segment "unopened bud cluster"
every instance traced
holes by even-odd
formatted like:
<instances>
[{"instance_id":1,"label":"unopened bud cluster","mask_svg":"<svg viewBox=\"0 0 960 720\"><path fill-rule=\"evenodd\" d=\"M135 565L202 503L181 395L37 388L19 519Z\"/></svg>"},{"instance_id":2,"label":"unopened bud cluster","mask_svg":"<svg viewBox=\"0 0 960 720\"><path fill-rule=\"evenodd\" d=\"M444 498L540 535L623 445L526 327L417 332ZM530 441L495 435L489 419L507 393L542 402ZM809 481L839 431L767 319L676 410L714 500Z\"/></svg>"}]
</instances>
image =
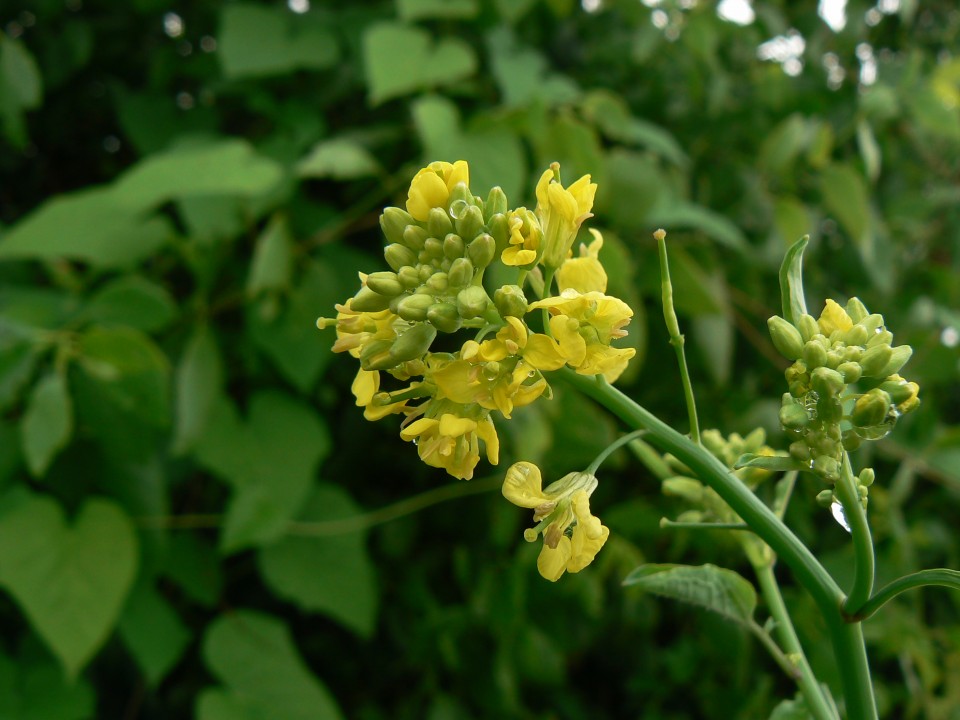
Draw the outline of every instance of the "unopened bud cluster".
<instances>
[{"instance_id":1,"label":"unopened bud cluster","mask_svg":"<svg viewBox=\"0 0 960 720\"><path fill-rule=\"evenodd\" d=\"M768 320L769 329L775 348L794 363L785 372L789 392L783 395L779 416L782 427L793 437L789 453L829 483L838 480L844 451L856 450L864 441L880 439L890 432L900 416L919 406L918 384L904 380L898 373L913 353L909 345L894 346L892 333L886 329L882 315L870 313L859 299L853 298L843 307L829 299L819 319L803 313L794 324L776 315ZM865 499L869 483L861 485Z\"/></svg>"}]
</instances>

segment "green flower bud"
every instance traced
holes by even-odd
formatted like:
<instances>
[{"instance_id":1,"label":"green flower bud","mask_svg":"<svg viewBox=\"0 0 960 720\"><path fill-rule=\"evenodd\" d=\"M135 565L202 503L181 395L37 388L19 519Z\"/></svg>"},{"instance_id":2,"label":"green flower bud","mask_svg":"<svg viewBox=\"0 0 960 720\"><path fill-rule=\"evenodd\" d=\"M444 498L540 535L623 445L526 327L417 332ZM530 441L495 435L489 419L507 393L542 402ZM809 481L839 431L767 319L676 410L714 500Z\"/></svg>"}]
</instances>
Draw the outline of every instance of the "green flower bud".
<instances>
[{"instance_id":1,"label":"green flower bud","mask_svg":"<svg viewBox=\"0 0 960 720\"><path fill-rule=\"evenodd\" d=\"M380 294L368 287L363 286L356 294L352 300L350 305L353 310L361 312L378 312L389 308L390 298Z\"/></svg>"},{"instance_id":2,"label":"green flower bud","mask_svg":"<svg viewBox=\"0 0 960 720\"><path fill-rule=\"evenodd\" d=\"M472 206L468 206L465 210L455 221L455 227L458 234L463 238L467 240L474 238L478 233L483 225L484 221L483 215L479 207Z\"/></svg>"},{"instance_id":3,"label":"green flower bud","mask_svg":"<svg viewBox=\"0 0 960 720\"><path fill-rule=\"evenodd\" d=\"M461 288L470 284L473 279L474 273L474 268L470 260L464 257L460 257L452 262L448 274L448 282L450 287L457 288Z\"/></svg>"},{"instance_id":4,"label":"green flower bud","mask_svg":"<svg viewBox=\"0 0 960 720\"><path fill-rule=\"evenodd\" d=\"M467 254L475 268L482 269L486 267L492 262L495 257L496 249L496 243L492 236L486 233L483 233L475 238L469 245L467 249Z\"/></svg>"},{"instance_id":5,"label":"green flower bud","mask_svg":"<svg viewBox=\"0 0 960 720\"><path fill-rule=\"evenodd\" d=\"M485 290L479 286L470 286L459 292L457 296L457 309L460 316L465 320L470 320L483 314L486 310L489 304L489 298Z\"/></svg>"},{"instance_id":6,"label":"green flower bud","mask_svg":"<svg viewBox=\"0 0 960 720\"><path fill-rule=\"evenodd\" d=\"M473 197L466 183L460 182L455 185L451 190L448 202L451 213L454 217L461 212L463 207L468 204L472 204Z\"/></svg>"},{"instance_id":7,"label":"green flower bud","mask_svg":"<svg viewBox=\"0 0 960 720\"><path fill-rule=\"evenodd\" d=\"M819 326L815 318L807 314L802 314L797 320L797 328L801 335L802 339L806 342L810 341L816 335L820 333Z\"/></svg>"},{"instance_id":8,"label":"green flower bud","mask_svg":"<svg viewBox=\"0 0 960 720\"><path fill-rule=\"evenodd\" d=\"M427 313L427 320L441 332L450 333L454 332L460 328L462 321L458 311L457 306L452 303L437 303L430 307Z\"/></svg>"},{"instance_id":9,"label":"green flower bud","mask_svg":"<svg viewBox=\"0 0 960 720\"><path fill-rule=\"evenodd\" d=\"M803 341L799 331L791 324L782 317L775 315L768 319L768 327L773 344L781 355L792 361L797 360L800 356L803 346Z\"/></svg>"},{"instance_id":10,"label":"green flower bud","mask_svg":"<svg viewBox=\"0 0 960 720\"><path fill-rule=\"evenodd\" d=\"M806 409L799 403L794 400L789 394L785 394L783 400L783 404L779 412L779 419L783 428L789 430L799 430L807 426L810 422L810 418Z\"/></svg>"},{"instance_id":11,"label":"green flower bud","mask_svg":"<svg viewBox=\"0 0 960 720\"><path fill-rule=\"evenodd\" d=\"M422 357L428 351L437 333L436 328L430 324L421 322L413 325L401 334L394 342L391 348L390 353L396 364Z\"/></svg>"},{"instance_id":12,"label":"green flower bud","mask_svg":"<svg viewBox=\"0 0 960 720\"><path fill-rule=\"evenodd\" d=\"M510 232L508 220L505 214L498 213L492 216L488 223L490 235L495 239L495 255L499 256L509 243Z\"/></svg>"},{"instance_id":13,"label":"green flower bud","mask_svg":"<svg viewBox=\"0 0 960 720\"><path fill-rule=\"evenodd\" d=\"M850 419L854 425L860 427L870 427L879 425L886 420L891 404L891 397L884 391L876 388L860 396L856 402Z\"/></svg>"},{"instance_id":14,"label":"green flower bud","mask_svg":"<svg viewBox=\"0 0 960 720\"><path fill-rule=\"evenodd\" d=\"M491 189L484 207L484 218L488 221L494 214L505 214L508 209L508 199L504 192L498 185Z\"/></svg>"},{"instance_id":15,"label":"green flower bud","mask_svg":"<svg viewBox=\"0 0 960 720\"><path fill-rule=\"evenodd\" d=\"M372 273L366 277L366 286L377 293L389 297L394 297L401 294L404 290L403 286L400 282L396 273L384 271Z\"/></svg>"},{"instance_id":16,"label":"green flower bud","mask_svg":"<svg viewBox=\"0 0 960 720\"><path fill-rule=\"evenodd\" d=\"M849 346L843 349L842 356L843 362L848 362L859 363L860 360L865 350L860 346Z\"/></svg>"},{"instance_id":17,"label":"green flower bud","mask_svg":"<svg viewBox=\"0 0 960 720\"><path fill-rule=\"evenodd\" d=\"M406 289L411 290L418 287L420 283L419 273L418 269L412 266L403 266L397 273L398 280Z\"/></svg>"},{"instance_id":18,"label":"green flower bud","mask_svg":"<svg viewBox=\"0 0 960 720\"><path fill-rule=\"evenodd\" d=\"M882 372L890 362L892 355L892 351L888 343L871 347L861 356L860 363L863 377L881 377Z\"/></svg>"},{"instance_id":19,"label":"green flower bud","mask_svg":"<svg viewBox=\"0 0 960 720\"><path fill-rule=\"evenodd\" d=\"M403 236L403 244L415 251L421 250L424 246L425 242L429 236L428 232L423 228L417 225L409 225L404 229Z\"/></svg>"},{"instance_id":20,"label":"green flower bud","mask_svg":"<svg viewBox=\"0 0 960 720\"><path fill-rule=\"evenodd\" d=\"M834 458L826 455L820 455L815 458L812 467L813 472L829 482L835 482L839 479L840 465L838 461Z\"/></svg>"},{"instance_id":21,"label":"green flower bud","mask_svg":"<svg viewBox=\"0 0 960 720\"><path fill-rule=\"evenodd\" d=\"M890 331L884 329L874 333L867 341L866 347L870 348L881 345L890 345L894 337Z\"/></svg>"},{"instance_id":22,"label":"green flower bud","mask_svg":"<svg viewBox=\"0 0 960 720\"><path fill-rule=\"evenodd\" d=\"M875 482L875 471L871 468L863 468L859 474L857 479L859 484L864 487L869 487Z\"/></svg>"},{"instance_id":23,"label":"green flower bud","mask_svg":"<svg viewBox=\"0 0 960 720\"><path fill-rule=\"evenodd\" d=\"M425 241L423 250L421 254L421 262L429 262L433 260L439 260L444 256L443 249L443 241L435 237L430 237ZM426 259L423 258L425 253Z\"/></svg>"},{"instance_id":24,"label":"green flower bud","mask_svg":"<svg viewBox=\"0 0 960 720\"><path fill-rule=\"evenodd\" d=\"M869 315L860 322L868 332L868 336L872 336L879 330L883 329L884 325L883 315L876 313Z\"/></svg>"},{"instance_id":25,"label":"green flower bud","mask_svg":"<svg viewBox=\"0 0 960 720\"><path fill-rule=\"evenodd\" d=\"M425 284L427 288L437 293L442 293L447 290L449 284L448 275L443 272L435 272Z\"/></svg>"},{"instance_id":26,"label":"green flower bud","mask_svg":"<svg viewBox=\"0 0 960 720\"><path fill-rule=\"evenodd\" d=\"M384 256L388 264L394 271L398 271L404 266L409 266L417 264L417 254L404 245L395 243L386 246L384 250Z\"/></svg>"},{"instance_id":27,"label":"green flower bud","mask_svg":"<svg viewBox=\"0 0 960 720\"><path fill-rule=\"evenodd\" d=\"M391 355L390 351L394 341L382 339L367 343L362 347L359 358L361 366L364 370L384 370L393 367L396 363Z\"/></svg>"},{"instance_id":28,"label":"green flower bud","mask_svg":"<svg viewBox=\"0 0 960 720\"><path fill-rule=\"evenodd\" d=\"M862 302L856 297L850 298L845 307L845 310L847 314L855 324L858 324L868 316L869 312Z\"/></svg>"},{"instance_id":29,"label":"green flower bud","mask_svg":"<svg viewBox=\"0 0 960 720\"><path fill-rule=\"evenodd\" d=\"M877 375L879 377L886 377L898 373L910 358L913 352L912 347L908 345L903 345L892 348L890 360Z\"/></svg>"},{"instance_id":30,"label":"green flower bud","mask_svg":"<svg viewBox=\"0 0 960 720\"><path fill-rule=\"evenodd\" d=\"M862 374L861 366L855 362L845 362L838 365L836 369L842 376L845 383L850 384L857 382L860 378Z\"/></svg>"},{"instance_id":31,"label":"green flower bud","mask_svg":"<svg viewBox=\"0 0 960 720\"><path fill-rule=\"evenodd\" d=\"M863 439L853 428L843 432L842 441L843 449L849 452L853 452L859 448L863 441Z\"/></svg>"},{"instance_id":32,"label":"green flower bud","mask_svg":"<svg viewBox=\"0 0 960 720\"><path fill-rule=\"evenodd\" d=\"M808 373L806 364L801 359L786 369L785 376L791 396L800 397L806 394L810 389L810 377Z\"/></svg>"},{"instance_id":33,"label":"green flower bud","mask_svg":"<svg viewBox=\"0 0 960 720\"><path fill-rule=\"evenodd\" d=\"M887 392L894 404L899 405L908 400L917 396L919 389L917 383L907 381L898 375L893 375L880 385L879 389Z\"/></svg>"},{"instance_id":34,"label":"green flower bud","mask_svg":"<svg viewBox=\"0 0 960 720\"><path fill-rule=\"evenodd\" d=\"M825 508L829 508L833 504L834 498L833 490L829 489L825 489L816 495L816 503Z\"/></svg>"},{"instance_id":35,"label":"green flower bud","mask_svg":"<svg viewBox=\"0 0 960 720\"><path fill-rule=\"evenodd\" d=\"M826 367L833 369L836 369L840 363L842 359L841 353L834 350L829 350L826 355Z\"/></svg>"},{"instance_id":36,"label":"green flower bud","mask_svg":"<svg viewBox=\"0 0 960 720\"><path fill-rule=\"evenodd\" d=\"M403 319L412 322L419 322L427 319L427 310L436 302L434 297L428 294L422 293L418 293L406 297L401 300L397 308L397 314Z\"/></svg>"},{"instance_id":37,"label":"green flower bud","mask_svg":"<svg viewBox=\"0 0 960 720\"><path fill-rule=\"evenodd\" d=\"M446 235L443 241L443 253L446 258L452 261L456 259L464 256L465 247L464 242L461 236L456 234L451 233Z\"/></svg>"},{"instance_id":38,"label":"green flower bud","mask_svg":"<svg viewBox=\"0 0 960 720\"><path fill-rule=\"evenodd\" d=\"M766 433L765 429L761 427L757 427L746 436L743 440L743 445L741 454L746 452L755 453L759 451L766 443Z\"/></svg>"},{"instance_id":39,"label":"green flower bud","mask_svg":"<svg viewBox=\"0 0 960 720\"><path fill-rule=\"evenodd\" d=\"M897 411L901 414L906 414L916 409L920 403L919 397L916 395L908 399L897 405Z\"/></svg>"},{"instance_id":40,"label":"green flower bud","mask_svg":"<svg viewBox=\"0 0 960 720\"><path fill-rule=\"evenodd\" d=\"M842 391L845 386L843 378L836 370L824 367L818 367L811 372L811 385L815 391L819 393L821 397L826 396L830 397Z\"/></svg>"},{"instance_id":41,"label":"green flower bud","mask_svg":"<svg viewBox=\"0 0 960 720\"><path fill-rule=\"evenodd\" d=\"M811 456L810 449L804 441L796 441L791 443L788 450L791 457L801 462L805 463L811 461Z\"/></svg>"},{"instance_id":42,"label":"green flower bud","mask_svg":"<svg viewBox=\"0 0 960 720\"><path fill-rule=\"evenodd\" d=\"M868 341L868 333L865 327L860 324L855 324L843 334L842 339L848 345L862 346Z\"/></svg>"},{"instance_id":43,"label":"green flower bud","mask_svg":"<svg viewBox=\"0 0 960 720\"><path fill-rule=\"evenodd\" d=\"M836 397L824 395L817 400L817 416L820 421L824 423L831 424L831 429L839 429L832 425L839 423L843 416L842 404Z\"/></svg>"},{"instance_id":44,"label":"green flower bud","mask_svg":"<svg viewBox=\"0 0 960 720\"><path fill-rule=\"evenodd\" d=\"M506 317L511 316L521 318L526 314L528 304L522 289L516 285L504 285L495 291L493 300L498 311L502 317Z\"/></svg>"},{"instance_id":45,"label":"green flower bud","mask_svg":"<svg viewBox=\"0 0 960 720\"><path fill-rule=\"evenodd\" d=\"M420 284L422 284L428 281L435 271L435 269L430 265L421 265L418 269L418 273Z\"/></svg>"},{"instance_id":46,"label":"green flower bud","mask_svg":"<svg viewBox=\"0 0 960 720\"><path fill-rule=\"evenodd\" d=\"M380 217L380 225L386 239L391 243L404 243L404 233L407 226L415 223L414 219L408 213L401 209L396 207L389 207L384 209Z\"/></svg>"},{"instance_id":47,"label":"green flower bud","mask_svg":"<svg viewBox=\"0 0 960 720\"><path fill-rule=\"evenodd\" d=\"M827 366L827 352L821 343L814 340L810 340L802 346L802 356L807 366L811 371L817 368Z\"/></svg>"},{"instance_id":48,"label":"green flower bud","mask_svg":"<svg viewBox=\"0 0 960 720\"><path fill-rule=\"evenodd\" d=\"M435 238L443 238L449 233L453 232L453 225L451 219L446 211L442 208L436 207L429 211L427 222L427 229L430 235Z\"/></svg>"}]
</instances>

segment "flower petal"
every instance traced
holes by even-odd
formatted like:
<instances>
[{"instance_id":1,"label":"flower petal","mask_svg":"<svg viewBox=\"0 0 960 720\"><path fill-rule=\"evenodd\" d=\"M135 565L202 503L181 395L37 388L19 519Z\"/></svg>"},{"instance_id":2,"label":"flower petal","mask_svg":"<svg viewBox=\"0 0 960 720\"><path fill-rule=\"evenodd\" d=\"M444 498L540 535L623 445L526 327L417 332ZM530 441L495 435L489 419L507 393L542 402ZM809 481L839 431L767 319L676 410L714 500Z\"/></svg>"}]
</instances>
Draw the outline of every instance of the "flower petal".
<instances>
[{"instance_id":1,"label":"flower petal","mask_svg":"<svg viewBox=\"0 0 960 720\"><path fill-rule=\"evenodd\" d=\"M542 477L541 472L537 466L530 462L522 461L514 464L507 470L502 488L502 494L509 501L517 506L532 509L549 502L550 498L542 492Z\"/></svg>"}]
</instances>

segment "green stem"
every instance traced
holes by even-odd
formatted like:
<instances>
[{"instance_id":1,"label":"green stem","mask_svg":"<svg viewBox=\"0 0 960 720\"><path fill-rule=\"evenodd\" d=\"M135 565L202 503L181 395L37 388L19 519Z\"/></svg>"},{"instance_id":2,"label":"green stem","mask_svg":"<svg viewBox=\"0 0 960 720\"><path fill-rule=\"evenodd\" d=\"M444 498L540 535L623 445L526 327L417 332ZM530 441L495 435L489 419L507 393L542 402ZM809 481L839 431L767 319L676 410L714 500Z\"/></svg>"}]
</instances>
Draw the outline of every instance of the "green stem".
<instances>
[{"instance_id":1,"label":"green stem","mask_svg":"<svg viewBox=\"0 0 960 720\"><path fill-rule=\"evenodd\" d=\"M850 620L859 621L867 619L888 602L896 596L905 591L920 587L934 585L960 590L960 572L949 569L939 568L919 571L900 578L883 587L866 602L848 616Z\"/></svg>"},{"instance_id":2,"label":"green stem","mask_svg":"<svg viewBox=\"0 0 960 720\"><path fill-rule=\"evenodd\" d=\"M630 444L630 448L634 454L656 477L662 481L675 476L677 473L671 469L654 448L641 439L634 439Z\"/></svg>"},{"instance_id":3,"label":"green stem","mask_svg":"<svg viewBox=\"0 0 960 720\"><path fill-rule=\"evenodd\" d=\"M744 523L703 522L675 521L665 517L658 522L660 527L666 529L681 529L726 530L749 531L751 530L750 526Z\"/></svg>"},{"instance_id":4,"label":"green stem","mask_svg":"<svg viewBox=\"0 0 960 720\"><path fill-rule=\"evenodd\" d=\"M831 637L849 717L856 720L872 720L877 717L873 691L861 628L858 623L848 624L840 611L845 598L841 589L808 549L778 517L710 453L664 423L630 398L598 377L579 375L571 370L561 370L562 375L575 387L602 405L633 429L648 429L652 442L662 450L671 453L692 470L696 477L712 488L791 569L798 580L812 597L824 618Z\"/></svg>"},{"instance_id":5,"label":"green stem","mask_svg":"<svg viewBox=\"0 0 960 720\"><path fill-rule=\"evenodd\" d=\"M795 672L792 676L796 680L811 713L816 720L836 720L837 715L824 693L811 668L805 655L785 604L775 575L773 562L754 565L755 572L762 595L775 622L775 630L781 646L793 663Z\"/></svg>"},{"instance_id":6,"label":"green stem","mask_svg":"<svg viewBox=\"0 0 960 720\"><path fill-rule=\"evenodd\" d=\"M695 399L686 361L684 348L685 338L680 332L678 320L674 309L672 284L665 241L666 234L664 230L660 229L653 233L658 245L661 277L663 314L670 338L670 344L674 346L677 357L690 425L690 434L694 443L700 445L700 434Z\"/></svg>"},{"instance_id":7,"label":"green stem","mask_svg":"<svg viewBox=\"0 0 960 720\"><path fill-rule=\"evenodd\" d=\"M644 430L636 430L625 435L619 438L603 450L595 459L585 471L587 474L595 474L599 467L606 459L611 454L624 445L643 436L647 432Z\"/></svg>"},{"instance_id":8,"label":"green stem","mask_svg":"<svg viewBox=\"0 0 960 720\"><path fill-rule=\"evenodd\" d=\"M875 561L873 543L865 511L860 499L848 455L844 452L842 460L840 476L835 486L835 496L842 506L852 535L855 565L854 582L842 609L846 612L862 607L868 600L873 590Z\"/></svg>"},{"instance_id":9,"label":"green stem","mask_svg":"<svg viewBox=\"0 0 960 720\"><path fill-rule=\"evenodd\" d=\"M761 643L781 668L787 676L794 680L799 680L798 670L792 660L777 644L767 631L757 623L751 619L745 626ZM815 720L836 720L828 715L823 718L817 716Z\"/></svg>"}]
</instances>

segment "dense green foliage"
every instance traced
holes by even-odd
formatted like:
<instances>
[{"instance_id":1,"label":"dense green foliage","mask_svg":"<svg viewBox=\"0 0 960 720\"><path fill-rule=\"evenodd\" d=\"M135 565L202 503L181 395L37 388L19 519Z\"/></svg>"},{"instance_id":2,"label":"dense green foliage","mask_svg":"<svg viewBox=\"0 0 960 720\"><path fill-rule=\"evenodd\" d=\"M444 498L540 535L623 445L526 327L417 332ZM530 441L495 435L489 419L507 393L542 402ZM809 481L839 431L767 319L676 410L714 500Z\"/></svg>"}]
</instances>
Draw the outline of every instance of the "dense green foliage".
<instances>
[{"instance_id":1,"label":"dense green foliage","mask_svg":"<svg viewBox=\"0 0 960 720\"><path fill-rule=\"evenodd\" d=\"M683 507L625 451L604 467L593 503L613 535L593 566L554 585L541 580L521 531L528 519L496 492L505 466L520 459L538 462L552 478L586 465L616 436L615 421L559 382L553 400L523 409L502 429L502 464L463 484L421 464L390 419L367 424L348 391L356 364L331 353L332 331L317 332L314 321L356 290L356 271L383 269L378 216L384 204L402 204L409 178L425 161L467 159L475 193L501 184L513 205L532 204L535 179L555 159L569 180L590 172L599 186L593 226L603 227L611 287L637 311L629 334L639 353L619 386L680 430L687 422L675 362L661 321L654 228L667 228L677 309L685 332L703 426L745 433L761 425L775 447L784 366L766 335L766 318L780 310L776 270L789 243L809 232L805 279L809 302L857 295L916 351L907 370L920 385L923 405L865 459L878 470L868 509L877 544L879 582L928 566L960 567L960 546L952 523L960 496L960 88L959 14L953 2L847 3L847 26L834 32L809 3L755 2L755 20L744 26L720 18L712 2L601 0L590 13L569 0L404 0L358 3L282 2L34 1L0 18L0 307L0 718L53 720L196 717L202 720L326 718L765 718L796 690L750 635L718 616L619 586L639 563L714 563L750 574L734 540L717 533L658 528ZM960 605L946 590L928 589L898 598L866 624L882 716L955 719L960 704ZM852 572L847 535L813 499L822 486L803 480L786 517L845 586ZM781 573L788 601L818 676L830 681L834 663L811 602ZM799 57L760 58L757 47L776 37L806 41Z\"/></svg>"}]
</instances>

